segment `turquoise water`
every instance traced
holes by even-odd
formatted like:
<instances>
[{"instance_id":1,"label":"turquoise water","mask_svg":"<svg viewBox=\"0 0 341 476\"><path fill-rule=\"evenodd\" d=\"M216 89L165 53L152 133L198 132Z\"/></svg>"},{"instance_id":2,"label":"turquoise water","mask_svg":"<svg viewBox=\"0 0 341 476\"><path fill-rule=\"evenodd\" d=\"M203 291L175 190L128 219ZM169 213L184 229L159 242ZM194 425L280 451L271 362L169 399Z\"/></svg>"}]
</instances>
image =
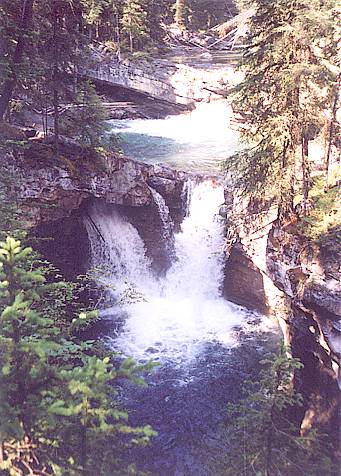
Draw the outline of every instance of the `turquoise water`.
<instances>
[{"instance_id":1,"label":"turquoise water","mask_svg":"<svg viewBox=\"0 0 341 476\"><path fill-rule=\"evenodd\" d=\"M201 104L193 111L163 119L111 120L112 131L118 134L121 148L125 155L135 159L154 164L159 163L170 165L179 169L210 173L220 171L222 162L238 150L238 133L230 127L231 109L226 100L221 99L210 103Z\"/></svg>"}]
</instances>

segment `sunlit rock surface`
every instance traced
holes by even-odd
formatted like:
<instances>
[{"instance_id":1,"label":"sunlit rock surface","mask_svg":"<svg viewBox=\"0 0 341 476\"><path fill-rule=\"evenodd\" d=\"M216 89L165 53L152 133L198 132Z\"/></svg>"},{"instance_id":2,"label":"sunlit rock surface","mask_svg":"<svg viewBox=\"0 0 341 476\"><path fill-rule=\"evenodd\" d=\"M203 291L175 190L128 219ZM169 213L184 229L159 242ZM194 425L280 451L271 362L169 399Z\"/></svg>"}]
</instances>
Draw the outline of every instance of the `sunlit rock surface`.
<instances>
[{"instance_id":1,"label":"sunlit rock surface","mask_svg":"<svg viewBox=\"0 0 341 476\"><path fill-rule=\"evenodd\" d=\"M247 225L237 227L237 241L233 246L226 265L224 290L227 298L239 303L267 312L277 318L284 335L285 342L291 346L293 355L303 361L304 367L296 376L296 387L304 395L306 403L303 415L302 432L312 426L318 425L338 436L338 422L340 394L341 318L341 300L340 271L338 266L341 250L319 247L298 234L294 225L280 226L276 220L277 210L270 206L264 211L247 210L250 216ZM245 205L235 202L234 208L229 205L228 210L238 215L241 209L245 210Z\"/></svg>"},{"instance_id":2,"label":"sunlit rock surface","mask_svg":"<svg viewBox=\"0 0 341 476\"><path fill-rule=\"evenodd\" d=\"M151 186L165 197L166 202L174 207L179 201L183 184L191 174L174 170L164 166L147 164L129 159L116 154L98 159L87 156L87 152L74 143L60 143L58 153L54 156L52 143L36 141L23 150L18 150L1 158L4 164L12 170L16 179L11 185L11 193L16 200L21 210L25 212L26 225L31 226L47 222L52 222L70 216L73 210L78 209L83 201L90 198L98 198L112 204L136 207L146 206L152 204Z\"/></svg>"},{"instance_id":3,"label":"sunlit rock surface","mask_svg":"<svg viewBox=\"0 0 341 476\"><path fill-rule=\"evenodd\" d=\"M226 86L235 80L236 74L231 67L225 64L217 68L208 69L207 64L182 64L181 59L159 59L148 58L148 60L131 61L127 59L118 62L117 57L107 56L99 52L93 52L94 59L92 68L83 73L93 80L104 84L121 87L148 95L148 96L174 104L184 105L190 108L194 107L196 102L207 101L213 93L223 94ZM210 53L203 53L210 57Z\"/></svg>"}]
</instances>

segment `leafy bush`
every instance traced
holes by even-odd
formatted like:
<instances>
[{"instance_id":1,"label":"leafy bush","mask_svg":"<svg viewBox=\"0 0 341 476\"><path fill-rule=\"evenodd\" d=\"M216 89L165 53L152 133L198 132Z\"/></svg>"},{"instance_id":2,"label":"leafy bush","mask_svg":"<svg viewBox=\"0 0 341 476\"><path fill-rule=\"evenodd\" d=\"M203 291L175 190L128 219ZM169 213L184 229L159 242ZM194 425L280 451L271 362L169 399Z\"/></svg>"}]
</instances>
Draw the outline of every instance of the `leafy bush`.
<instances>
[{"instance_id":1,"label":"leafy bush","mask_svg":"<svg viewBox=\"0 0 341 476\"><path fill-rule=\"evenodd\" d=\"M341 211L339 206L340 200L340 189L336 186L324 192L322 180L321 178L316 178L313 189L310 193L311 207L308 216L302 218L302 220L298 226L299 231L308 238L321 244L325 244L328 242L340 243L340 233Z\"/></svg>"}]
</instances>

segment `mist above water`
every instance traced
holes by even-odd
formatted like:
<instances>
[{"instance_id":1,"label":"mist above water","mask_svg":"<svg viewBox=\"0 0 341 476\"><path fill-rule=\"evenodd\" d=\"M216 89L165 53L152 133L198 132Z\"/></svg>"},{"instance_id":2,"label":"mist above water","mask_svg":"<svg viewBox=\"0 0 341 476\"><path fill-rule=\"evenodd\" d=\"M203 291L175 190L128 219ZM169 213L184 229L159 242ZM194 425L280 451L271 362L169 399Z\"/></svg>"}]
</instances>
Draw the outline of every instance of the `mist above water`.
<instances>
[{"instance_id":1,"label":"mist above water","mask_svg":"<svg viewBox=\"0 0 341 476\"><path fill-rule=\"evenodd\" d=\"M243 380L257 370L258 362L264 354L264 348L272 348L271 333L266 319L223 299L222 292L224 261L223 251L224 224L218 214L223 198L223 188L209 181L196 184L190 181L186 185L183 195L186 214L179 232L174 235L168 209L162 197L154 191L153 196L164 228L163 237L170 240L172 263L166 275L158 277L151 272L151 264L146 256L144 244L136 229L113 207L98 203L91 208L85 221L91 246L93 266L97 266L97 280L104 284L110 296L112 307L102 311L101 327L105 329L103 335L111 348L142 362L151 359L160 363L156 370L146 377L147 388L125 384L122 391L125 404L129 411L131 424L141 426L148 423L159 433L149 447L128 449L124 456L129 464L136 463L137 467L156 476L208 476L212 475L211 462L222 456L222 443L217 436L217 429L226 415L226 403L238 398Z\"/></svg>"}]
</instances>

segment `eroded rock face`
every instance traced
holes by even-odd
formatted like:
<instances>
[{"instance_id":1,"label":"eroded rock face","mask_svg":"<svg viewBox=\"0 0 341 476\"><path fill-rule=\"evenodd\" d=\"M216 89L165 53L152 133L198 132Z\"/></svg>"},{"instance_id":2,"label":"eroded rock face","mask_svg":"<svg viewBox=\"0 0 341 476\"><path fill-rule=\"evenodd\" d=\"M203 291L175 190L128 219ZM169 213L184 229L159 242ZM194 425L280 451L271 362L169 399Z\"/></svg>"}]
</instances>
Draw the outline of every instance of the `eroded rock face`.
<instances>
[{"instance_id":1,"label":"eroded rock face","mask_svg":"<svg viewBox=\"0 0 341 476\"><path fill-rule=\"evenodd\" d=\"M9 191L21 211L22 226L34 230L34 234L41 239L34 246L61 270L66 278L72 279L79 274L85 272L90 259L90 249L86 230L83 223L88 208L94 200L118 207L121 214L127 218L138 231L146 246L147 254L151 260L153 270L158 274L165 272L168 268L170 259L168 245L163 236L163 224L151 189L158 191L165 201L177 230L183 217L182 194L183 184L193 175L159 165L150 165L120 156L112 156L100 159L86 156L84 151L76 144L69 142L60 143L58 154L54 154L52 145L47 141L33 141L23 150L14 150L12 154L0 157L2 164L11 169L14 179Z\"/></svg>"},{"instance_id":2,"label":"eroded rock face","mask_svg":"<svg viewBox=\"0 0 341 476\"><path fill-rule=\"evenodd\" d=\"M78 146L72 143L60 143L58 154L54 156L52 144L44 142L32 142L28 148L23 151L17 151L0 159L12 172L15 179L11 186L11 193L20 207L25 213L26 226L31 227L44 223L53 222L70 216L73 211L79 208L84 200L91 198L101 199L108 203L125 206L138 207L149 206L153 201L150 187L154 188L163 195L168 206L173 209L178 209L181 192L184 183L190 175L184 172L180 172L163 166L146 164L116 155L100 159L94 164L89 157L84 156L85 152Z\"/></svg>"},{"instance_id":3,"label":"eroded rock face","mask_svg":"<svg viewBox=\"0 0 341 476\"><path fill-rule=\"evenodd\" d=\"M290 307L285 319L289 340L294 353L304 364L299 381L299 388L308 401L308 407L302 423L303 431L313 425L318 425L327 428L337 435L338 431L338 418L341 383L340 374L341 342L341 334L339 326L341 319L341 294L340 279L336 279L335 272L330 266L332 255L336 262L340 262L340 254L337 249L333 250L322 249L298 235L293 227L281 228L276 224L272 229L268 237L267 258L267 264L268 274L289 299Z\"/></svg>"},{"instance_id":4,"label":"eroded rock face","mask_svg":"<svg viewBox=\"0 0 341 476\"><path fill-rule=\"evenodd\" d=\"M224 66L210 70L199 65L190 65L174 62L168 59L151 59L131 62L127 59L119 62L116 57L93 51L93 68L83 72L86 76L97 82L107 85L118 86L134 91L139 92L168 103L185 106L190 109L194 107L196 102L207 101L215 92L220 95L224 93L224 87L232 80L233 72L231 68Z\"/></svg>"},{"instance_id":5,"label":"eroded rock face","mask_svg":"<svg viewBox=\"0 0 341 476\"><path fill-rule=\"evenodd\" d=\"M223 291L225 296L237 304L253 309L257 310L265 314L268 312L268 308L267 301L264 289L264 283L262 274L245 252L241 244L236 243L231 252L225 267Z\"/></svg>"},{"instance_id":6,"label":"eroded rock face","mask_svg":"<svg viewBox=\"0 0 341 476\"><path fill-rule=\"evenodd\" d=\"M293 355L301 360L305 367L296 374L296 386L306 399L302 415L302 432L314 425L318 425L338 438L338 418L340 405L341 301L340 272L336 263L340 263L340 250L321 248L299 235L293 225L280 226L275 218L277 211L270 207L258 214L251 210L249 223L237 227L238 240L233 246L226 264L225 294L228 299L243 304L256 308L262 312L266 310L277 318L284 335L285 342L291 346ZM240 209L245 210L245 204L235 204L234 208L228 203L227 210L231 213L238 213ZM231 221L231 214L227 219Z\"/></svg>"}]
</instances>

